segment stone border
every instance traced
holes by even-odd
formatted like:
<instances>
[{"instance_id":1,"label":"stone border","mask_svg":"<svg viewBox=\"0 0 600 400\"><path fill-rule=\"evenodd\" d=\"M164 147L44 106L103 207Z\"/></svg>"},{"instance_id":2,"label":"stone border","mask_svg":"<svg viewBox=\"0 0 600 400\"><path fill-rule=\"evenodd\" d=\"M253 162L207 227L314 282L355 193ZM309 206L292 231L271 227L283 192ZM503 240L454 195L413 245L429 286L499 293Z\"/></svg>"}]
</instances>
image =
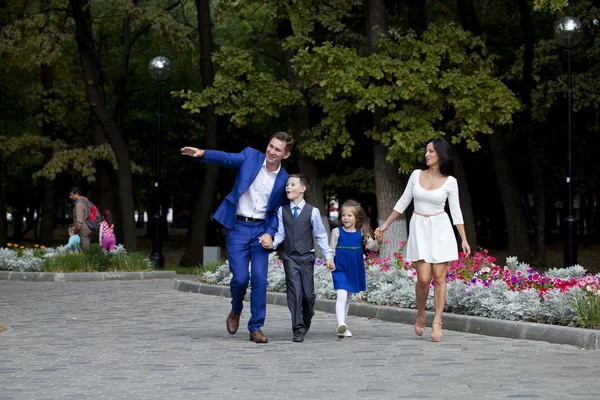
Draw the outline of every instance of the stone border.
<instances>
[{"instance_id":1,"label":"stone border","mask_svg":"<svg viewBox=\"0 0 600 400\"><path fill-rule=\"evenodd\" d=\"M133 272L103 272L81 273L57 273L35 272L24 272L0 271L0 280L15 281L44 282L81 282L100 281L123 280L137 280L160 279L172 279L177 277L176 271L155 271Z\"/></svg>"},{"instance_id":2,"label":"stone border","mask_svg":"<svg viewBox=\"0 0 600 400\"><path fill-rule=\"evenodd\" d=\"M444 329L469 333L479 334L496 337L542 341L553 343L570 345L590 350L600 350L600 331L596 330L517 321L511 321L448 313L444 313ZM361 317L374 318L386 321L410 324L414 324L416 310L386 306L378 306L373 304L352 302L348 314ZM218 296L230 297L229 287L189 281L184 281L176 279L174 289L179 291ZM335 301L327 299L316 299L315 310L331 313L335 313ZM267 292L267 304L287 306L286 294L282 293ZM427 322L430 326L433 319L433 312L427 312Z\"/></svg>"}]
</instances>

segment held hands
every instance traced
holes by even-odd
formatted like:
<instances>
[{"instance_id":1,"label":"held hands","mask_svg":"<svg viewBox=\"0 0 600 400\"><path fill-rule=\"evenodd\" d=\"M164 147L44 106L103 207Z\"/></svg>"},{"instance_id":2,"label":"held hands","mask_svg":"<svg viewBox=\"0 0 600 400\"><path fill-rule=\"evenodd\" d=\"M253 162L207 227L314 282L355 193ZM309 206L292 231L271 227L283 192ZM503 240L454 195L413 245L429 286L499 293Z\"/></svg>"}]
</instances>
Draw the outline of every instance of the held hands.
<instances>
[{"instance_id":1,"label":"held hands","mask_svg":"<svg viewBox=\"0 0 600 400\"><path fill-rule=\"evenodd\" d=\"M266 233L265 233L258 239L263 248L269 250L273 249L273 240L270 234Z\"/></svg>"},{"instance_id":2,"label":"held hands","mask_svg":"<svg viewBox=\"0 0 600 400\"><path fill-rule=\"evenodd\" d=\"M335 268L335 263L334 265L333 259L329 259L328 261L327 259L327 265L326 263L327 268L331 271L333 271L337 268Z\"/></svg>"},{"instance_id":3,"label":"held hands","mask_svg":"<svg viewBox=\"0 0 600 400\"><path fill-rule=\"evenodd\" d=\"M379 227L375 229L374 234L375 235L375 239L380 240L383 238L383 233L388 229L388 225L385 223Z\"/></svg>"},{"instance_id":4,"label":"held hands","mask_svg":"<svg viewBox=\"0 0 600 400\"><path fill-rule=\"evenodd\" d=\"M374 232L374 237L377 241L380 245L383 239L383 233L381 229L381 228L378 227Z\"/></svg>"},{"instance_id":5,"label":"held hands","mask_svg":"<svg viewBox=\"0 0 600 400\"><path fill-rule=\"evenodd\" d=\"M462 249L465 254L466 257L469 257L471 250L469 245L467 241L468 240L462 240Z\"/></svg>"},{"instance_id":6,"label":"held hands","mask_svg":"<svg viewBox=\"0 0 600 400\"><path fill-rule=\"evenodd\" d=\"M197 158L199 157L203 157L204 155L204 150L193 147L184 147L182 148L181 149L181 154Z\"/></svg>"}]
</instances>

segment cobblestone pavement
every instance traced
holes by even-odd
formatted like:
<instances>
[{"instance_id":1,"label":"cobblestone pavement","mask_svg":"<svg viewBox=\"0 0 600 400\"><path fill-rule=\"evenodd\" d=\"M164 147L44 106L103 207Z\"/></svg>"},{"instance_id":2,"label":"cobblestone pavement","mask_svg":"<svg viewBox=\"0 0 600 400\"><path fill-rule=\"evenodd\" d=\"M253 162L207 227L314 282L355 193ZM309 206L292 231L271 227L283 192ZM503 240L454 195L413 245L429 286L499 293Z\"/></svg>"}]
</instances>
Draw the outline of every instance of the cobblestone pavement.
<instances>
[{"instance_id":1,"label":"cobblestone pavement","mask_svg":"<svg viewBox=\"0 0 600 400\"><path fill-rule=\"evenodd\" d=\"M412 326L353 317L347 322L355 337L338 340L335 333L335 316L318 311L304 343L293 343L288 309L280 306L268 306L265 332L271 341L266 346L249 342L245 325L249 316L244 312L240 331L233 337L226 333L224 320L230 309L229 299L174 291L172 280L70 283L0 282L0 319L9 329L0 335L0 399L279 399L285 398L328 399L381 398L478 399L529 398L550 399L600 399L600 353L562 345L490 337L447 331L439 344L428 341L430 330L421 338L414 336Z\"/></svg>"}]
</instances>

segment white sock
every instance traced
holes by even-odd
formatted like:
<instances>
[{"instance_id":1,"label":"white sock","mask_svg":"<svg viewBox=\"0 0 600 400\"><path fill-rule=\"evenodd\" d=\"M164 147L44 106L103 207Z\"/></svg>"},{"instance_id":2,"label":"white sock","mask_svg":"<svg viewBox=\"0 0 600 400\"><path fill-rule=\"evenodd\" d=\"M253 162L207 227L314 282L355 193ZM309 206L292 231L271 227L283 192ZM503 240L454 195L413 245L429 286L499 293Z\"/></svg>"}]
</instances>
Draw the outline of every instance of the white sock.
<instances>
[{"instance_id":1,"label":"white sock","mask_svg":"<svg viewBox=\"0 0 600 400\"><path fill-rule=\"evenodd\" d=\"M347 319L348 314L351 300L352 294L353 293L348 293L345 305L345 316L344 321L348 320Z\"/></svg>"},{"instance_id":2,"label":"white sock","mask_svg":"<svg viewBox=\"0 0 600 400\"><path fill-rule=\"evenodd\" d=\"M348 306L347 306L349 298L347 290L336 290L337 297L336 302L336 315L338 326L345 324Z\"/></svg>"}]
</instances>

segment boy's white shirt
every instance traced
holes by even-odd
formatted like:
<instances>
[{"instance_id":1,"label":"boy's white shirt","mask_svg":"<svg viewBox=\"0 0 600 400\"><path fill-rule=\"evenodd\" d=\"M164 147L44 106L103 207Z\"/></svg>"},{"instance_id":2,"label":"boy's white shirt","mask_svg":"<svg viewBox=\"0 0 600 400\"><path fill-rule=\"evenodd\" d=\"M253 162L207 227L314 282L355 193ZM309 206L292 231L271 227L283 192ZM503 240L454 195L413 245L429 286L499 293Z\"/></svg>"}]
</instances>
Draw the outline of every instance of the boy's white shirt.
<instances>
[{"instance_id":1,"label":"boy's white shirt","mask_svg":"<svg viewBox=\"0 0 600 400\"><path fill-rule=\"evenodd\" d=\"M333 253L328 244L328 239L327 232L322 221L320 212L317 208L313 206L311 217L314 238L315 238L326 260L333 259ZM285 229L283 225L282 207L289 207L293 211L293 207L298 207L298 214L299 216L307 202L303 199L300 203L296 204L291 200L288 205L280 207L277 212L278 218L278 229L275 235L273 245L273 249L276 249L285 239Z\"/></svg>"}]
</instances>

